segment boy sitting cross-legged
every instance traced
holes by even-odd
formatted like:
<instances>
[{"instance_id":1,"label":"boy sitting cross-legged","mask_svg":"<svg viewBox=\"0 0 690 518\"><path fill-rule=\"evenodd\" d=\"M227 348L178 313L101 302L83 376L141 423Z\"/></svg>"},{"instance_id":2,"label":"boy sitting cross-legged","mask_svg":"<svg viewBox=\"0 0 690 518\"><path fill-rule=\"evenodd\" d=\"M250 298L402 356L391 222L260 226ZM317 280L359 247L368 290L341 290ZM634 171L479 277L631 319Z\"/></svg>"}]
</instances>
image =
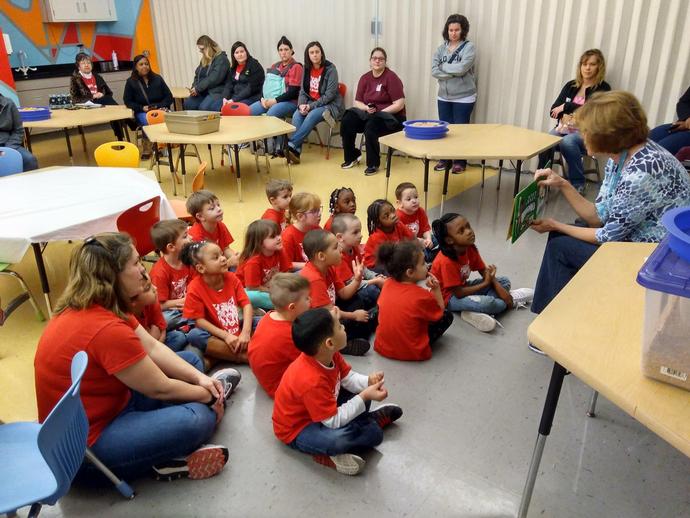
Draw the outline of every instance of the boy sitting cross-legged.
<instances>
[{"instance_id":1,"label":"boy sitting cross-legged","mask_svg":"<svg viewBox=\"0 0 690 518\"><path fill-rule=\"evenodd\" d=\"M294 449L313 455L315 461L348 475L355 475L361 471L365 463L364 459L354 453L380 444L383 438L382 429L402 416L402 410L398 405L386 404L372 411L367 410L371 401L383 401L389 395L384 384L383 372L375 372L367 376L354 372L339 351L345 347L347 339L344 328L339 320L338 309L315 308L307 311L295 319L292 328L293 339L296 346L302 353L285 371L276 393L273 415L273 426L276 437Z\"/></svg>"}]
</instances>

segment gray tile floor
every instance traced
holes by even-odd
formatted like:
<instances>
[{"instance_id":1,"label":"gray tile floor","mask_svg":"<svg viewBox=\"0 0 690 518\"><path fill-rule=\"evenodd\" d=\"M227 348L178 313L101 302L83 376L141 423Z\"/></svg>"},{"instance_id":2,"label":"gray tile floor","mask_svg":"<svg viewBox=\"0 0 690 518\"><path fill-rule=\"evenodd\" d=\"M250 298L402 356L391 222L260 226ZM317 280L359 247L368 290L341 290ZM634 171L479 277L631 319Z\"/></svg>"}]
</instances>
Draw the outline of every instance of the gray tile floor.
<instances>
[{"instance_id":1,"label":"gray tile floor","mask_svg":"<svg viewBox=\"0 0 690 518\"><path fill-rule=\"evenodd\" d=\"M53 508L45 508L43 516L89 516L128 517L169 516L316 516L507 517L516 515L553 362L527 350L526 329L534 315L525 309L501 316L504 327L487 336L457 319L436 347L433 359L424 363L395 362L371 353L362 358L349 358L356 371L385 370L390 402L400 403L405 413L399 423L386 430L385 442L368 456L365 472L358 477L346 477L312 462L309 456L292 451L274 439L271 424L272 402L258 387L248 368L241 368L244 377L213 440L230 447L230 464L219 476L209 480L162 483L144 479L132 482L138 494L134 501L125 501L110 487L99 491L75 488ZM600 398L596 420L584 416L591 390L570 375L566 378L552 432L546 446L530 510L530 516L567 517L613 516L638 517L690 517L690 460L607 401ZM515 286L533 286L546 237L530 232L512 246L504 240L512 194L512 174L505 174L502 188L497 192L495 178L488 180L484 190L474 187L446 204L446 211L455 210L467 216L477 231L477 244L485 259L498 265L498 273L510 276ZM549 206L549 214L570 220L573 215L560 197L555 196ZM590 187L591 198L597 186Z\"/></svg>"}]
</instances>

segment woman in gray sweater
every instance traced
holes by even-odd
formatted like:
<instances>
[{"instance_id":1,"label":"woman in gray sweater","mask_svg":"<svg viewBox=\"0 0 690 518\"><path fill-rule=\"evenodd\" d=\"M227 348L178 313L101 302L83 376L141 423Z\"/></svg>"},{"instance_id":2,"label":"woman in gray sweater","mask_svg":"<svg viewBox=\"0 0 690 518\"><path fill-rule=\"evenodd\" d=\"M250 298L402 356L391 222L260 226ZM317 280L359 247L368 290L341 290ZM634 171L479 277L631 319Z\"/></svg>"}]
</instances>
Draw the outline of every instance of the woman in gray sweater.
<instances>
[{"instance_id":1,"label":"woman in gray sweater","mask_svg":"<svg viewBox=\"0 0 690 518\"><path fill-rule=\"evenodd\" d=\"M475 104L477 93L474 72L474 64L476 52L474 44L466 39L469 31L469 22L465 16L458 14L452 14L447 18L442 34L444 43L438 47L432 59L432 76L437 79L439 84L437 100L439 119L452 124L468 124ZM452 173L456 174L465 171L466 160L453 161ZM446 161L442 160L433 168L438 171L445 169Z\"/></svg>"}]
</instances>

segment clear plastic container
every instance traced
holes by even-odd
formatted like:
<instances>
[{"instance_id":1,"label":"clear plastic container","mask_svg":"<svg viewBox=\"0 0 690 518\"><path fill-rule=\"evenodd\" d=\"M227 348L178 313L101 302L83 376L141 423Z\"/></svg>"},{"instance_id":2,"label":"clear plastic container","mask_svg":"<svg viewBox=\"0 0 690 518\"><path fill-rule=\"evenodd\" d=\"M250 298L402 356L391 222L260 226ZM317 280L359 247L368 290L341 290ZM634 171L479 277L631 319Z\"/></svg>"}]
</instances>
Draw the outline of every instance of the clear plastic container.
<instances>
[{"instance_id":1,"label":"clear plastic container","mask_svg":"<svg viewBox=\"0 0 690 518\"><path fill-rule=\"evenodd\" d=\"M666 237L647 260L638 274L637 280L645 289L645 305L641 362L642 372L647 376L685 389L690 391L690 261L676 254L669 246L669 237Z\"/></svg>"},{"instance_id":2,"label":"clear plastic container","mask_svg":"<svg viewBox=\"0 0 690 518\"><path fill-rule=\"evenodd\" d=\"M200 135L218 131L220 123L220 113L211 111L187 110L188 111L170 112L165 115L165 123L169 132L193 135Z\"/></svg>"}]
</instances>

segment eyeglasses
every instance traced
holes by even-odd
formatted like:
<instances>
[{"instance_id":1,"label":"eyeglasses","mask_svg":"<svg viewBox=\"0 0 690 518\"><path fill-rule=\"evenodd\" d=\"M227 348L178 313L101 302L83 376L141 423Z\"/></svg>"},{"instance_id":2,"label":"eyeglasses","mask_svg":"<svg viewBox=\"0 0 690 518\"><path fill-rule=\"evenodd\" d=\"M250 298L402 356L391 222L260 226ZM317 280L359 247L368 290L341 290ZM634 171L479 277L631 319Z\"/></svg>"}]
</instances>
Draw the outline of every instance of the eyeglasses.
<instances>
[{"instance_id":1,"label":"eyeglasses","mask_svg":"<svg viewBox=\"0 0 690 518\"><path fill-rule=\"evenodd\" d=\"M381 56L372 56L370 59L373 61L386 61L386 58Z\"/></svg>"},{"instance_id":2,"label":"eyeglasses","mask_svg":"<svg viewBox=\"0 0 690 518\"><path fill-rule=\"evenodd\" d=\"M317 208L319 209L314 209L307 211L303 212L306 214L317 215L321 215L322 213L322 208Z\"/></svg>"}]
</instances>

